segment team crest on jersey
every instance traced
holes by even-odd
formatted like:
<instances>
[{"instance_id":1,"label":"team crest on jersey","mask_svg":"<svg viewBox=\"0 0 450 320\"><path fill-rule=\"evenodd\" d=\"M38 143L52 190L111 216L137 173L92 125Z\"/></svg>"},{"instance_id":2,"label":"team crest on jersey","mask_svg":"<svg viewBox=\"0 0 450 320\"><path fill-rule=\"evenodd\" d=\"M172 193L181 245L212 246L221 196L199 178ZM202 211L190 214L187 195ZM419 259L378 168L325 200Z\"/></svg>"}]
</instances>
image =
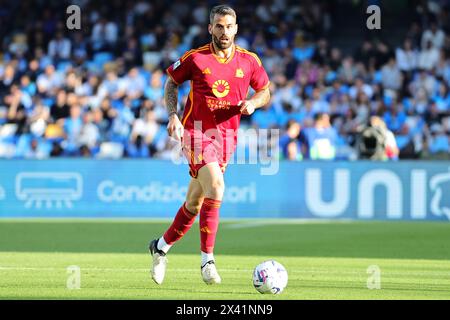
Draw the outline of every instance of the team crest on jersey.
<instances>
[{"instance_id":1,"label":"team crest on jersey","mask_svg":"<svg viewBox=\"0 0 450 320\"><path fill-rule=\"evenodd\" d=\"M173 67L173 71L174 70L178 67L180 66L181 62L182 61L178 60L174 63Z\"/></svg>"},{"instance_id":2,"label":"team crest on jersey","mask_svg":"<svg viewBox=\"0 0 450 320\"><path fill-rule=\"evenodd\" d=\"M235 77L239 78L243 78L244 77L244 73L242 69L241 68L237 68L239 69L236 69Z\"/></svg>"},{"instance_id":3,"label":"team crest on jersey","mask_svg":"<svg viewBox=\"0 0 450 320\"><path fill-rule=\"evenodd\" d=\"M229 83L225 80L219 80L215 81L212 87L212 91L214 95L218 98L222 98L228 95L230 88L230 87Z\"/></svg>"},{"instance_id":4,"label":"team crest on jersey","mask_svg":"<svg viewBox=\"0 0 450 320\"><path fill-rule=\"evenodd\" d=\"M202 72L202 74L211 74L211 72L209 68L210 67L206 67Z\"/></svg>"}]
</instances>

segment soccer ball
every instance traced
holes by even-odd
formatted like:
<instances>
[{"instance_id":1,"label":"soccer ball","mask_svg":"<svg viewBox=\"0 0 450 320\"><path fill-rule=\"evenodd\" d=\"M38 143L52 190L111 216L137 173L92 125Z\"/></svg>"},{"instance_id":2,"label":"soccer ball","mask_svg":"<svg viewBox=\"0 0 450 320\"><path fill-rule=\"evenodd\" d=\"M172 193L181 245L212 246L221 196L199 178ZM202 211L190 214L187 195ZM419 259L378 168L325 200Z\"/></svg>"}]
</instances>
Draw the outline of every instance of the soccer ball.
<instances>
[{"instance_id":1,"label":"soccer ball","mask_svg":"<svg viewBox=\"0 0 450 320\"><path fill-rule=\"evenodd\" d=\"M283 265L273 260L269 260L261 263L255 267L253 274L253 284L257 291L263 294L280 294L284 289L287 285L288 279L288 275L286 270Z\"/></svg>"}]
</instances>

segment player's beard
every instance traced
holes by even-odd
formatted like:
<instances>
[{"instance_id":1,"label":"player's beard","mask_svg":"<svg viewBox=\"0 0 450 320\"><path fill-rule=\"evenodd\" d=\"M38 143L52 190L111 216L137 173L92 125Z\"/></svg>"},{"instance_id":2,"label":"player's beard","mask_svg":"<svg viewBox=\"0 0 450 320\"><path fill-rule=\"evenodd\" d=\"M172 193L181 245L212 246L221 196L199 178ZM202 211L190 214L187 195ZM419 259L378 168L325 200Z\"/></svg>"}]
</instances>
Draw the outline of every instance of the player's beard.
<instances>
[{"instance_id":1,"label":"player's beard","mask_svg":"<svg viewBox=\"0 0 450 320\"><path fill-rule=\"evenodd\" d=\"M234 41L234 36L232 37L228 37L227 36L228 40L226 43L222 43L219 38L214 35L213 36L213 41L216 47L220 49L220 50L224 50L230 48Z\"/></svg>"}]
</instances>

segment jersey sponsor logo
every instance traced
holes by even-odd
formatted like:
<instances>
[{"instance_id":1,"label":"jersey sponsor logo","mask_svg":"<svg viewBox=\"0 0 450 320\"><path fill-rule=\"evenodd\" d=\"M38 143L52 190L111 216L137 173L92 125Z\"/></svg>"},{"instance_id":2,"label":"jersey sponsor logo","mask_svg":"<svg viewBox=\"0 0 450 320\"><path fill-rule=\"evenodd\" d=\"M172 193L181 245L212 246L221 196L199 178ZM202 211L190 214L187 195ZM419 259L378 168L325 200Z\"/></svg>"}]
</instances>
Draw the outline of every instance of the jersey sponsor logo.
<instances>
[{"instance_id":1,"label":"jersey sponsor logo","mask_svg":"<svg viewBox=\"0 0 450 320\"><path fill-rule=\"evenodd\" d=\"M230 87L229 83L225 80L218 80L216 81L215 81L212 87L212 91L214 95L218 98L222 98L228 95L229 91L230 91Z\"/></svg>"},{"instance_id":2,"label":"jersey sponsor logo","mask_svg":"<svg viewBox=\"0 0 450 320\"><path fill-rule=\"evenodd\" d=\"M181 62L182 61L178 60L174 63L173 67L173 71L174 70L178 67L180 66Z\"/></svg>"},{"instance_id":3,"label":"jersey sponsor logo","mask_svg":"<svg viewBox=\"0 0 450 320\"><path fill-rule=\"evenodd\" d=\"M210 110L215 110L222 109L229 110L231 107L231 102L226 100L217 100L213 98L208 98L206 102Z\"/></svg>"},{"instance_id":4,"label":"jersey sponsor logo","mask_svg":"<svg viewBox=\"0 0 450 320\"><path fill-rule=\"evenodd\" d=\"M202 71L202 75L203 74L207 75L205 74L211 74L211 72L209 68L208 67L206 68Z\"/></svg>"},{"instance_id":5,"label":"jersey sponsor logo","mask_svg":"<svg viewBox=\"0 0 450 320\"><path fill-rule=\"evenodd\" d=\"M237 68L239 69L236 69L235 77L239 78L243 78L244 77L244 73L242 69L241 68Z\"/></svg>"}]
</instances>

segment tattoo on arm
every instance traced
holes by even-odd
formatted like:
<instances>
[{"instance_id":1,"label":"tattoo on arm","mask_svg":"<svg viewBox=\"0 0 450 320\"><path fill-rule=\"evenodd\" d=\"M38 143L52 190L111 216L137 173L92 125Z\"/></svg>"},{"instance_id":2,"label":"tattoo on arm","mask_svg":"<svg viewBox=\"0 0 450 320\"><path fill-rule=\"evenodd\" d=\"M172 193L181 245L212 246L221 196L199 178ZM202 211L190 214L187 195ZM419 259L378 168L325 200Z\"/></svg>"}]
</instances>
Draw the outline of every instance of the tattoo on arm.
<instances>
[{"instance_id":1,"label":"tattoo on arm","mask_svg":"<svg viewBox=\"0 0 450 320\"><path fill-rule=\"evenodd\" d=\"M173 112L177 113L178 92L178 87L176 83L169 77L165 84L164 97L165 102L168 113L169 114L173 113Z\"/></svg>"},{"instance_id":2,"label":"tattoo on arm","mask_svg":"<svg viewBox=\"0 0 450 320\"><path fill-rule=\"evenodd\" d=\"M270 98L270 89L268 88L259 91L254 94L250 100L251 101L252 101L255 106L255 108L259 108L265 105L269 102Z\"/></svg>"}]
</instances>

